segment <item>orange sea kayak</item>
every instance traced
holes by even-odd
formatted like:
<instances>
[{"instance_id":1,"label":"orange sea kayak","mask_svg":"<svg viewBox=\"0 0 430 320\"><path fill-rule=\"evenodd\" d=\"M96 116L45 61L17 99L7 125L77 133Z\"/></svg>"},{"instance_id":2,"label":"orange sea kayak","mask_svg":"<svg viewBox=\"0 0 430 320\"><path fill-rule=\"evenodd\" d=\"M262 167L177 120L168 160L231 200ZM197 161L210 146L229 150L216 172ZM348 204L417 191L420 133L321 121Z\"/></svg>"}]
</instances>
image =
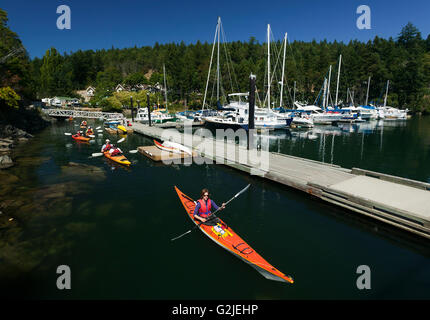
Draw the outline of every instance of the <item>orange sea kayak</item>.
<instances>
[{"instance_id":1,"label":"orange sea kayak","mask_svg":"<svg viewBox=\"0 0 430 320\"><path fill-rule=\"evenodd\" d=\"M284 282L293 283L294 281L292 277L286 275L275 268L264 259L256 252L241 238L228 226L223 221L218 218L218 223L216 226L212 226L201 224L198 228L212 240L228 251L253 267L266 278L272 280ZM184 194L175 186L176 191L188 215L194 223L198 225L201 221L196 221L193 217L193 213L196 205L193 199Z\"/></svg>"},{"instance_id":2,"label":"orange sea kayak","mask_svg":"<svg viewBox=\"0 0 430 320\"><path fill-rule=\"evenodd\" d=\"M73 135L72 134L72 138L79 141L83 141L87 142L91 139L90 138L81 136Z\"/></svg>"},{"instance_id":3,"label":"orange sea kayak","mask_svg":"<svg viewBox=\"0 0 430 320\"><path fill-rule=\"evenodd\" d=\"M108 152L104 152L104 156L109 159L116 162L121 164L124 165L129 166L131 163L125 156L121 154L122 155L115 156L111 156L109 152L107 151Z\"/></svg>"}]
</instances>

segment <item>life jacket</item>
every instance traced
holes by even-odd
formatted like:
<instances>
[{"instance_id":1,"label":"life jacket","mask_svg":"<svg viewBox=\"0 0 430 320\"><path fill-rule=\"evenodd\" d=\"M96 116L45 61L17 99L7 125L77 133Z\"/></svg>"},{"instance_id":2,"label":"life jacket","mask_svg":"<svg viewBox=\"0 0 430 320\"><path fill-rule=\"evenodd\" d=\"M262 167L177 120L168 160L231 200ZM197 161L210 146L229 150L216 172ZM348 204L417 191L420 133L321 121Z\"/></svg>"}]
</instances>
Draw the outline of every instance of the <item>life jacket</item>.
<instances>
[{"instance_id":1,"label":"life jacket","mask_svg":"<svg viewBox=\"0 0 430 320\"><path fill-rule=\"evenodd\" d=\"M112 147L112 145L108 143L109 144L105 144L107 145L103 148L103 152L109 151Z\"/></svg>"},{"instance_id":2,"label":"life jacket","mask_svg":"<svg viewBox=\"0 0 430 320\"><path fill-rule=\"evenodd\" d=\"M199 199L198 201L200 204L199 213L198 211L199 216L206 217L209 215L211 208L211 201L209 198L207 201L207 206L203 199Z\"/></svg>"},{"instance_id":3,"label":"life jacket","mask_svg":"<svg viewBox=\"0 0 430 320\"><path fill-rule=\"evenodd\" d=\"M121 152L119 148L116 148L116 150L115 148L111 154L111 156L115 156L116 155L121 154Z\"/></svg>"}]
</instances>

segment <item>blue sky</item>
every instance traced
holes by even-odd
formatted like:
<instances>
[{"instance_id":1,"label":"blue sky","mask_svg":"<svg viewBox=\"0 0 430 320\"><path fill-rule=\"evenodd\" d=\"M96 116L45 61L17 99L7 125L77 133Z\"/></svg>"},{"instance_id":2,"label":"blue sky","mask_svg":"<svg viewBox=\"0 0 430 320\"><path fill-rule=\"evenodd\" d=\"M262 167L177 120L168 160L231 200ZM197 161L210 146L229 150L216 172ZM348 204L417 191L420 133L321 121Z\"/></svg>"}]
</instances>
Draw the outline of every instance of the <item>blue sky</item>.
<instances>
[{"instance_id":1,"label":"blue sky","mask_svg":"<svg viewBox=\"0 0 430 320\"><path fill-rule=\"evenodd\" d=\"M410 21L418 28L425 39L430 34L430 0L411 0L407 1L391 0L325 0L282 0L263 1L221 0L214 1L198 0L150 0L124 0L120 1L78 0L46 0L38 1L2 0L0 8L7 11L9 18L9 25L13 31L17 32L31 57L41 57L49 47L56 47L61 53L87 49L118 48L152 45L156 42L162 43L177 42L194 43L198 40L212 42L217 19L220 15L228 41L246 41L253 35L260 43L265 41L267 24L271 23L272 31L276 39L281 39L287 31L290 41L297 40L307 41L318 40L339 41L348 42L355 39L362 41L370 40L377 36L385 38L396 38L402 27ZM71 30L60 30L55 26L58 16L56 12L57 6L65 4L71 8ZM359 30L356 26L356 21L359 16L356 12L357 6L364 4L371 8L371 30Z\"/></svg>"}]
</instances>

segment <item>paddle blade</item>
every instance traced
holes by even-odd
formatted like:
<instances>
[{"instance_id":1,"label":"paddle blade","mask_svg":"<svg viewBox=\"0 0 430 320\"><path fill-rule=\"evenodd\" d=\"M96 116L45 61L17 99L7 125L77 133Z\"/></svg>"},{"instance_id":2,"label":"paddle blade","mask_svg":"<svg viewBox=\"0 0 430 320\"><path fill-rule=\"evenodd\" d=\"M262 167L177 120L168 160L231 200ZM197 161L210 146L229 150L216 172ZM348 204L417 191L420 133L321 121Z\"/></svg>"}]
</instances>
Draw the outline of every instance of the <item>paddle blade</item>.
<instances>
[{"instance_id":1,"label":"paddle blade","mask_svg":"<svg viewBox=\"0 0 430 320\"><path fill-rule=\"evenodd\" d=\"M188 230L188 231L184 233L179 236L172 239L170 240L173 241L174 241L184 236L192 231L193 230Z\"/></svg>"},{"instance_id":2,"label":"paddle blade","mask_svg":"<svg viewBox=\"0 0 430 320\"><path fill-rule=\"evenodd\" d=\"M121 139L116 142L119 143L120 143L124 141L126 139L124 138Z\"/></svg>"},{"instance_id":3,"label":"paddle blade","mask_svg":"<svg viewBox=\"0 0 430 320\"><path fill-rule=\"evenodd\" d=\"M92 153L92 157L98 157L103 155L103 153Z\"/></svg>"},{"instance_id":4,"label":"paddle blade","mask_svg":"<svg viewBox=\"0 0 430 320\"><path fill-rule=\"evenodd\" d=\"M241 194L245 192L250 186L250 184L248 184L245 188L235 195L235 198L239 196Z\"/></svg>"},{"instance_id":5,"label":"paddle blade","mask_svg":"<svg viewBox=\"0 0 430 320\"><path fill-rule=\"evenodd\" d=\"M95 135L88 135L88 137L95 138Z\"/></svg>"},{"instance_id":6,"label":"paddle blade","mask_svg":"<svg viewBox=\"0 0 430 320\"><path fill-rule=\"evenodd\" d=\"M131 150L128 152L133 154L138 152L138 150Z\"/></svg>"},{"instance_id":7,"label":"paddle blade","mask_svg":"<svg viewBox=\"0 0 430 320\"><path fill-rule=\"evenodd\" d=\"M70 133L63 133L67 136L73 135Z\"/></svg>"}]
</instances>

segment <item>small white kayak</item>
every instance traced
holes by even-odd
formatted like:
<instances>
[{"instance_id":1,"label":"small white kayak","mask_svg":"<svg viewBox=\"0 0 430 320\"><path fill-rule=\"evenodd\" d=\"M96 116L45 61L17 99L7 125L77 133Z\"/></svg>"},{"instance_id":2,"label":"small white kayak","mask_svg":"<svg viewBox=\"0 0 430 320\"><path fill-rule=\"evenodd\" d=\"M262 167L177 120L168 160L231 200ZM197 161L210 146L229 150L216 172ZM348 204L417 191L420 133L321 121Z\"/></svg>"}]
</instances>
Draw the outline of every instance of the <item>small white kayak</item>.
<instances>
[{"instance_id":1,"label":"small white kayak","mask_svg":"<svg viewBox=\"0 0 430 320\"><path fill-rule=\"evenodd\" d=\"M182 145L181 144L169 141L164 141L162 144L155 140L154 141L155 145L160 149L162 150L171 152L176 153L186 153L190 155L192 155L192 153L191 149Z\"/></svg>"}]
</instances>

